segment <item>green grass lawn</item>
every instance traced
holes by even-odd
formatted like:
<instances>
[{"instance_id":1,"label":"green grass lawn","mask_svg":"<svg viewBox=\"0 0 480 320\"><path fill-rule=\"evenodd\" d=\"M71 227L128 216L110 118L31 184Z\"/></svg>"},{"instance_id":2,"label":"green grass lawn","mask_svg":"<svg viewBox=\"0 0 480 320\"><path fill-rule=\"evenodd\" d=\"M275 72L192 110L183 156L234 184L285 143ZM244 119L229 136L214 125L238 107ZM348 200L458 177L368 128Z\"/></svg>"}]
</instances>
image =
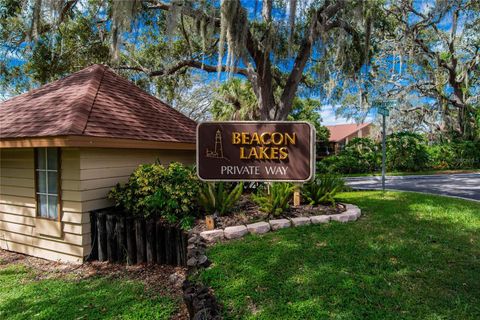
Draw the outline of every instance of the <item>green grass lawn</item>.
<instances>
[{"instance_id":1,"label":"green grass lawn","mask_svg":"<svg viewBox=\"0 0 480 320\"><path fill-rule=\"evenodd\" d=\"M383 197L381 192L352 192L340 194L339 200L359 205L363 214L359 221L344 224L338 223L286 229L261 236L249 236L244 239L214 246L209 250L209 257L213 262L213 266L202 273L200 279L215 289L216 295L224 305L227 318L242 319L480 319L480 204L456 199L411 193L387 192Z\"/></svg>"},{"instance_id":2,"label":"green grass lawn","mask_svg":"<svg viewBox=\"0 0 480 320\"><path fill-rule=\"evenodd\" d=\"M169 319L178 308L178 302L172 297L155 293L145 289L144 285L138 281L122 279L114 279L107 277L94 277L80 280L70 279L46 279L36 280L41 273L24 265L12 264L0 267L0 319L115 319Z\"/></svg>"}]
</instances>

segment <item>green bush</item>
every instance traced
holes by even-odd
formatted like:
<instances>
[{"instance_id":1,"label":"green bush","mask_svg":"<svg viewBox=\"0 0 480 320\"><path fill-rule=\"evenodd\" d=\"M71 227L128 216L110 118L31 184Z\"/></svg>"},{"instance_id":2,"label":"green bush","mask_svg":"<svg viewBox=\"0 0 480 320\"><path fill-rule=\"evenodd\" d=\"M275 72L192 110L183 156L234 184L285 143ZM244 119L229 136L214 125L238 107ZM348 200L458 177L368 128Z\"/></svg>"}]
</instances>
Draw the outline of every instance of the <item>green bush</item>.
<instances>
[{"instance_id":1,"label":"green bush","mask_svg":"<svg viewBox=\"0 0 480 320\"><path fill-rule=\"evenodd\" d=\"M222 216L230 212L236 203L240 198L242 194L243 188L243 183L238 183L234 188L229 188L227 184L222 182L218 183L206 183L201 186L199 193L199 203L201 207L203 207L207 214L217 214Z\"/></svg>"},{"instance_id":2,"label":"green bush","mask_svg":"<svg viewBox=\"0 0 480 320\"><path fill-rule=\"evenodd\" d=\"M387 137L387 170L392 171L418 171L428 169L467 169L480 167L480 141L457 141L438 143L428 146L425 138L421 135L409 132L401 132L392 134ZM371 138L353 138L338 155L327 157L317 163L317 172L322 173L332 172L345 174L358 173L366 173L379 172L381 165L381 143L375 143Z\"/></svg>"},{"instance_id":3,"label":"green bush","mask_svg":"<svg viewBox=\"0 0 480 320\"><path fill-rule=\"evenodd\" d=\"M451 169L454 161L455 155L452 149L450 144L436 144L431 146L427 147L427 151L429 155L429 164L430 168L436 170L447 169Z\"/></svg>"},{"instance_id":4,"label":"green bush","mask_svg":"<svg viewBox=\"0 0 480 320\"><path fill-rule=\"evenodd\" d=\"M408 132L402 132L396 133L387 136L386 145L387 150L386 159L387 170L392 171L419 171L428 168L429 156L427 150L426 143L423 137L419 134Z\"/></svg>"},{"instance_id":5,"label":"green bush","mask_svg":"<svg viewBox=\"0 0 480 320\"><path fill-rule=\"evenodd\" d=\"M253 194L252 197L254 201L260 208L260 210L266 213L270 216L278 216L282 214L285 210L289 208L289 201L291 200L294 190L294 185L287 183L272 183L268 189L263 189L258 191L258 194Z\"/></svg>"},{"instance_id":6,"label":"green bush","mask_svg":"<svg viewBox=\"0 0 480 320\"><path fill-rule=\"evenodd\" d=\"M316 176L315 180L311 182L304 185L302 189L303 197L307 200L309 204L313 205L326 204L330 204L335 205L334 196L345 189L345 183L342 177L332 174L322 174Z\"/></svg>"},{"instance_id":7,"label":"green bush","mask_svg":"<svg viewBox=\"0 0 480 320\"><path fill-rule=\"evenodd\" d=\"M123 185L118 184L110 192L108 196L115 202L115 206L128 215L147 217L156 217L160 216L166 219L171 223L180 223L184 225L192 221L191 215L194 210L195 204L195 200L198 194L199 183L193 170L184 166L178 162L173 162L167 167L160 164L150 164L140 165L131 175L127 183Z\"/></svg>"},{"instance_id":8,"label":"green bush","mask_svg":"<svg viewBox=\"0 0 480 320\"><path fill-rule=\"evenodd\" d=\"M319 173L325 173L329 172L330 169L326 162L322 161L317 161L316 164L316 172Z\"/></svg>"},{"instance_id":9,"label":"green bush","mask_svg":"<svg viewBox=\"0 0 480 320\"><path fill-rule=\"evenodd\" d=\"M378 144L376 144L371 138L353 138L338 155L331 156L324 158L321 162L317 163L317 168L322 169L316 172L322 173L333 172L348 174L353 173L364 173L373 172L380 167L381 155Z\"/></svg>"},{"instance_id":10,"label":"green bush","mask_svg":"<svg viewBox=\"0 0 480 320\"><path fill-rule=\"evenodd\" d=\"M355 164L352 169L354 171L351 173L373 172L379 168L381 164L381 152L379 149L379 145L375 143L372 139L368 138L354 138L347 144L341 154L349 157L355 159Z\"/></svg>"},{"instance_id":11,"label":"green bush","mask_svg":"<svg viewBox=\"0 0 480 320\"><path fill-rule=\"evenodd\" d=\"M476 168L480 167L480 142L466 141L456 141L452 142L448 142L435 144L427 148L429 154L431 169L463 169Z\"/></svg>"}]
</instances>

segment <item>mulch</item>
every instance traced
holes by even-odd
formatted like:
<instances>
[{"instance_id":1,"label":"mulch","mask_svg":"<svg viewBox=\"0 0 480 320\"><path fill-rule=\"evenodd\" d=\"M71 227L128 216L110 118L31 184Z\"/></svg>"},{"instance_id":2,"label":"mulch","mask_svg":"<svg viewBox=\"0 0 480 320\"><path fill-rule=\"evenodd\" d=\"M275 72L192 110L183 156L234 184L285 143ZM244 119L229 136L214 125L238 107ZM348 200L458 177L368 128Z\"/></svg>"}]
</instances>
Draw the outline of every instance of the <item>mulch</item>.
<instances>
[{"instance_id":1,"label":"mulch","mask_svg":"<svg viewBox=\"0 0 480 320\"><path fill-rule=\"evenodd\" d=\"M257 204L251 199L251 195L247 194L243 194L232 212L225 216L216 217L215 226L217 228L221 228L264 221L271 219L302 217L307 217L319 215L328 215L337 214L346 211L346 207L342 204L337 204L334 206L323 205L313 206L308 204L304 204L295 207L291 206L285 213L278 217L269 217L267 213L261 212ZM197 233L207 230L207 228L204 217L196 220L193 230Z\"/></svg>"},{"instance_id":2,"label":"mulch","mask_svg":"<svg viewBox=\"0 0 480 320\"><path fill-rule=\"evenodd\" d=\"M0 270L12 265L22 265L32 268L35 272L35 280L50 279L63 279L79 281L93 277L109 277L113 279L117 279L134 280L142 282L147 290L163 295L167 295L175 297L180 301L180 308L177 313L171 318L177 320L184 319L188 319L188 312L182 301L182 291L181 286L186 276L186 268L161 265L136 265L130 266L105 262L87 262L81 265L68 263L64 263L46 260L0 249Z\"/></svg>"}]
</instances>

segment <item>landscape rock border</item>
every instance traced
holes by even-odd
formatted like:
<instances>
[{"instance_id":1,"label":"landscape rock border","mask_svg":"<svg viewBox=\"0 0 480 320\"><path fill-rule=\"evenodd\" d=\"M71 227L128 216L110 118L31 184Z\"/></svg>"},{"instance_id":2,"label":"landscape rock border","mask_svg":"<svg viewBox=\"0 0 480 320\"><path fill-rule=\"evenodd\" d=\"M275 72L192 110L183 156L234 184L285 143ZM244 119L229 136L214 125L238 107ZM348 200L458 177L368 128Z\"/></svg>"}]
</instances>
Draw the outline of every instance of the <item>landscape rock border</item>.
<instances>
[{"instance_id":1,"label":"landscape rock border","mask_svg":"<svg viewBox=\"0 0 480 320\"><path fill-rule=\"evenodd\" d=\"M198 273L201 269L209 267L211 263L206 255L207 244L211 244L223 240L239 239L249 233L254 234L263 234L284 228L315 224L327 223L331 221L336 221L344 223L357 220L361 215L361 209L354 205L350 204L344 204L347 210L339 214L327 215L322 215L307 217L299 217L287 219L274 219L267 221L262 221L245 225L230 226L223 229L216 229L197 233L190 231L188 240L187 255L187 275L193 276ZM188 278L182 284L183 293L183 298L188 310L190 318L195 320L206 319L218 320L222 319L222 307L216 299L212 290L200 283L191 282Z\"/></svg>"},{"instance_id":2,"label":"landscape rock border","mask_svg":"<svg viewBox=\"0 0 480 320\"><path fill-rule=\"evenodd\" d=\"M231 226L223 229L217 229L204 231L199 234L202 239L208 243L214 243L221 240L225 240L238 239L249 233L256 234L262 234L284 228L301 226L305 225L326 223L333 221L341 222L343 223L357 220L361 215L361 210L359 207L352 204L344 204L347 210L344 212L338 214L328 215L321 215L306 217L298 217L286 219L276 219L244 225Z\"/></svg>"}]
</instances>

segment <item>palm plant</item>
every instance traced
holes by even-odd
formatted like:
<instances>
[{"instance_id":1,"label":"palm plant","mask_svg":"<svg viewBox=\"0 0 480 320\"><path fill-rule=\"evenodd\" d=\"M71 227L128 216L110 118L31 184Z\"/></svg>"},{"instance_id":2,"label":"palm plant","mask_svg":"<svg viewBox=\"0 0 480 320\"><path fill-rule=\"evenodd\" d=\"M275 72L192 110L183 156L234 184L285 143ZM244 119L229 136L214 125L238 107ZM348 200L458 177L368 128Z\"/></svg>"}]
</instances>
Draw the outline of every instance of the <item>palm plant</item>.
<instances>
[{"instance_id":1,"label":"palm plant","mask_svg":"<svg viewBox=\"0 0 480 320\"><path fill-rule=\"evenodd\" d=\"M302 193L305 198L311 205L328 204L335 205L334 196L339 192L345 190L345 183L342 177L332 174L322 174L317 176L314 181L311 182L304 185L302 189Z\"/></svg>"},{"instance_id":2,"label":"palm plant","mask_svg":"<svg viewBox=\"0 0 480 320\"><path fill-rule=\"evenodd\" d=\"M202 185L199 192L199 203L201 207L203 207L207 214L217 214L222 216L230 212L242 194L243 188L243 183L239 183L232 189L228 188L222 181L218 183L207 183Z\"/></svg>"},{"instance_id":3,"label":"palm plant","mask_svg":"<svg viewBox=\"0 0 480 320\"><path fill-rule=\"evenodd\" d=\"M256 196L254 193L253 198L254 202L260 207L260 210L266 213L270 216L278 216L282 214L285 210L289 208L289 202L292 197L294 190L294 185L287 183L272 183L269 190L264 190L260 191Z\"/></svg>"}]
</instances>

